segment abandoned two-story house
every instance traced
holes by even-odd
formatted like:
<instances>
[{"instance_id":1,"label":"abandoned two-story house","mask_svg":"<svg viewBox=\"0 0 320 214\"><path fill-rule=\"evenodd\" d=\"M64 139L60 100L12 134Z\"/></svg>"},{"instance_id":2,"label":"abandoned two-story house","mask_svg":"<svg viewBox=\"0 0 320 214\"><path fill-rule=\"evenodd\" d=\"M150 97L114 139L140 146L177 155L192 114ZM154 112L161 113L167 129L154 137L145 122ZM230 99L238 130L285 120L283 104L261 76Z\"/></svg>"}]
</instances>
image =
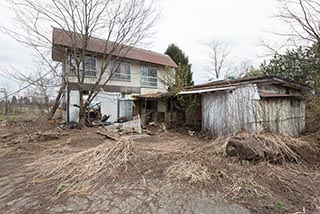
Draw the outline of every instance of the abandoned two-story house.
<instances>
[{"instance_id":1,"label":"abandoned two-story house","mask_svg":"<svg viewBox=\"0 0 320 214\"><path fill-rule=\"evenodd\" d=\"M102 85L99 93L92 102L101 102L101 115L110 115L109 121L114 122L120 117L126 117L127 120L131 120L136 114L144 115L148 108L165 109L164 103L156 103L152 101L148 102L140 102L135 96L164 93L167 92L167 86L161 81L161 77L164 73L177 67L174 61L168 55L153 52L146 50L132 47L127 53L121 61L111 61L109 64L116 63L118 68L106 85ZM61 61L64 69L66 69L67 86L65 97L64 119L67 121L79 121L78 114L79 108L74 106L79 104L79 93L77 87L77 79L72 68L72 60L70 60L72 49L71 39L67 32L60 29L53 29L53 38L52 57L54 61ZM97 80L97 73L102 63L102 51L108 41L91 37L86 51L88 55L85 60L90 63L86 63L86 69L84 85L85 90L90 91Z\"/></svg>"}]
</instances>

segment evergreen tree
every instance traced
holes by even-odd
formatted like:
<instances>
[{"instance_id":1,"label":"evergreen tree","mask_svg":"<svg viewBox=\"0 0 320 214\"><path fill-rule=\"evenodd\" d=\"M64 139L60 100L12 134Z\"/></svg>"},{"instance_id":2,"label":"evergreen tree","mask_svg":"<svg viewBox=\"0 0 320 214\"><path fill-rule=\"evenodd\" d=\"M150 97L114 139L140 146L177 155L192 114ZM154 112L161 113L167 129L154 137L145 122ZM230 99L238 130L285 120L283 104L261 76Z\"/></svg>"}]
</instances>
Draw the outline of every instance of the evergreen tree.
<instances>
[{"instance_id":1,"label":"evergreen tree","mask_svg":"<svg viewBox=\"0 0 320 214\"><path fill-rule=\"evenodd\" d=\"M307 84L313 87L317 91L315 92L320 92L320 54L319 47L316 45L311 47L305 48L300 47L292 50L288 50L285 54L281 55L276 55L271 59L269 63L263 63L260 67L262 74L266 75L283 77L287 79L297 81L301 83Z\"/></svg>"},{"instance_id":2,"label":"evergreen tree","mask_svg":"<svg viewBox=\"0 0 320 214\"><path fill-rule=\"evenodd\" d=\"M172 59L178 66L178 68L176 70L176 82L175 80L176 87L181 87L193 85L194 83L192 79L193 72L192 74L191 69L191 64L189 64L189 61L188 56L186 56L184 52L177 46L174 44L170 44L167 49L165 53L165 54L169 55Z\"/></svg>"},{"instance_id":3,"label":"evergreen tree","mask_svg":"<svg viewBox=\"0 0 320 214\"><path fill-rule=\"evenodd\" d=\"M13 105L17 105L18 101L16 97L17 96L13 96L11 100L11 104Z\"/></svg>"}]
</instances>

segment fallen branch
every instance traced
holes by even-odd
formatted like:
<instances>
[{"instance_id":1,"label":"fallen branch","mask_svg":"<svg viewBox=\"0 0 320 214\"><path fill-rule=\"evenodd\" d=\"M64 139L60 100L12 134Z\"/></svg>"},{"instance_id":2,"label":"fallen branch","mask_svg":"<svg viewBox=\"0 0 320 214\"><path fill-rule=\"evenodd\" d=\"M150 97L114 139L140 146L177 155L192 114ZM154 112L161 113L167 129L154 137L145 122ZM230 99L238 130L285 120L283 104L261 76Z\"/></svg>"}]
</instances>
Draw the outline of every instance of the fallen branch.
<instances>
[{"instance_id":1,"label":"fallen branch","mask_svg":"<svg viewBox=\"0 0 320 214\"><path fill-rule=\"evenodd\" d=\"M96 131L96 133L104 136L108 138L113 140L118 141L121 139L120 136L115 133L110 132L110 131L99 129Z\"/></svg>"}]
</instances>

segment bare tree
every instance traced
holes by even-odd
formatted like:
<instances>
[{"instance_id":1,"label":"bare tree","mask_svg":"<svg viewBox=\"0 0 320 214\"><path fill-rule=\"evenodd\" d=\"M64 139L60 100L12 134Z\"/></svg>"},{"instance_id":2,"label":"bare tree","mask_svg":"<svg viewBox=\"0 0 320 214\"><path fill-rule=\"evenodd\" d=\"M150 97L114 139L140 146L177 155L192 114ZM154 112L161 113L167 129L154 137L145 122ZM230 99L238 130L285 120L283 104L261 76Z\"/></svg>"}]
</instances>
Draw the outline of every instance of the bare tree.
<instances>
[{"instance_id":1,"label":"bare tree","mask_svg":"<svg viewBox=\"0 0 320 214\"><path fill-rule=\"evenodd\" d=\"M291 42L296 42L300 41L309 42L313 43L320 44L320 2L317 0L278 0L279 5L280 9L279 13L277 17L284 21L290 28L290 31L287 33L277 33L278 35L285 36L289 38Z\"/></svg>"},{"instance_id":2,"label":"bare tree","mask_svg":"<svg viewBox=\"0 0 320 214\"><path fill-rule=\"evenodd\" d=\"M207 43L207 48L208 60L206 64L206 68L205 68L210 74L212 80L212 76L217 79L221 78L221 75L225 75L229 72L231 65L230 59L229 59L231 52L231 48L226 44L222 42L218 39L213 37L210 42Z\"/></svg>"},{"instance_id":3,"label":"bare tree","mask_svg":"<svg viewBox=\"0 0 320 214\"><path fill-rule=\"evenodd\" d=\"M52 26L59 28L67 36L70 43L63 60L71 59L74 67L74 73L76 76L80 107L79 115L80 121L83 121L87 107L100 91L100 87L107 84L116 70L114 66L110 72L106 72L111 60L122 60L133 47L141 43L145 38L149 38L152 33L150 29L153 27L159 17L155 10L153 1L139 0L124 0L120 1L110 0L49 0L45 1L35 0L7 0L12 10L16 15L16 22L25 32L18 34L12 29L3 27L4 31L15 39L22 43L32 47L41 57L45 61L54 69L48 50L50 50L53 42L51 36ZM87 59L88 54L92 54L88 49L92 36L98 36L106 40L99 55L102 59L102 63L98 69L97 76L93 89L89 94L85 100L83 98ZM63 68L61 77L65 78L65 69ZM63 89L66 82L63 79L61 88Z\"/></svg>"}]
</instances>

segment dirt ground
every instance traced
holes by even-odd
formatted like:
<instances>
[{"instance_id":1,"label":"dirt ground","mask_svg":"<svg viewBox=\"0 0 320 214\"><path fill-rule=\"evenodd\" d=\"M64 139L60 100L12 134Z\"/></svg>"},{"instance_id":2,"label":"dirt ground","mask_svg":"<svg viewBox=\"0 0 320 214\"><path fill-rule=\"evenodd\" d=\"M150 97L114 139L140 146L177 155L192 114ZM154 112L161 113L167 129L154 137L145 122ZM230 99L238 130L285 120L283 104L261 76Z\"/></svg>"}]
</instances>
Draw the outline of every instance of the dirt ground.
<instances>
[{"instance_id":1,"label":"dirt ground","mask_svg":"<svg viewBox=\"0 0 320 214\"><path fill-rule=\"evenodd\" d=\"M0 213L320 213L320 162L315 154L310 154L312 161L301 163L293 163L273 164L263 161L254 163L226 157L221 146L224 139L216 141L195 136L189 136L187 132L176 130L163 131L159 134L135 139L132 144L135 154L132 162L120 167L118 171L114 172L113 177L102 176L95 178L100 184L94 187L85 186L77 192L67 191L70 179L63 180L58 171L51 175L50 171L61 168L63 173L70 171L64 164L67 157L73 157L77 156L77 160L92 150L97 157L102 152L99 148L111 148L117 143L95 134L96 128L87 128L80 130L61 130L54 124L43 120L0 123L0 201ZM320 138L320 134L313 134L310 138L316 147ZM86 166L79 164L76 169L81 171ZM76 181L83 182L75 173ZM97 161L97 168L102 164ZM88 175L92 171L88 167ZM190 174L184 174L189 170Z\"/></svg>"}]
</instances>

